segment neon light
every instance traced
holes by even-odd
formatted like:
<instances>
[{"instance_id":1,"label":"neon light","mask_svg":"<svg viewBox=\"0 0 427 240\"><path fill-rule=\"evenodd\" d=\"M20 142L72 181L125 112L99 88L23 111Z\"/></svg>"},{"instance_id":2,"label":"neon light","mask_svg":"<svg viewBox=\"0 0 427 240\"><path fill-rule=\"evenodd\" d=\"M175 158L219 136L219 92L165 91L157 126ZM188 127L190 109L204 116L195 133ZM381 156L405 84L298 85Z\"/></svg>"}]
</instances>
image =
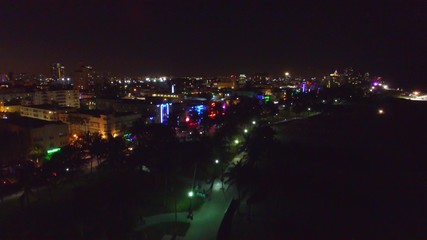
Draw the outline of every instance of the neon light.
<instances>
[{"instance_id":1,"label":"neon light","mask_svg":"<svg viewBox=\"0 0 427 240\"><path fill-rule=\"evenodd\" d=\"M160 123L163 123L163 105L164 104L160 105Z\"/></svg>"},{"instance_id":2,"label":"neon light","mask_svg":"<svg viewBox=\"0 0 427 240\"><path fill-rule=\"evenodd\" d=\"M207 108L203 105L196 105L198 106L194 106L193 109L200 115L204 114L203 113L206 109Z\"/></svg>"},{"instance_id":3,"label":"neon light","mask_svg":"<svg viewBox=\"0 0 427 240\"><path fill-rule=\"evenodd\" d=\"M158 105L160 109L159 108L160 112L160 123L164 123L169 117L170 111L170 105L172 105L172 103L165 103Z\"/></svg>"},{"instance_id":4,"label":"neon light","mask_svg":"<svg viewBox=\"0 0 427 240\"><path fill-rule=\"evenodd\" d=\"M169 104L166 104L167 112L167 116L169 116Z\"/></svg>"},{"instance_id":5,"label":"neon light","mask_svg":"<svg viewBox=\"0 0 427 240\"><path fill-rule=\"evenodd\" d=\"M52 154L60 151L62 149L60 148L53 148L48 150L47 149L47 154Z\"/></svg>"}]
</instances>

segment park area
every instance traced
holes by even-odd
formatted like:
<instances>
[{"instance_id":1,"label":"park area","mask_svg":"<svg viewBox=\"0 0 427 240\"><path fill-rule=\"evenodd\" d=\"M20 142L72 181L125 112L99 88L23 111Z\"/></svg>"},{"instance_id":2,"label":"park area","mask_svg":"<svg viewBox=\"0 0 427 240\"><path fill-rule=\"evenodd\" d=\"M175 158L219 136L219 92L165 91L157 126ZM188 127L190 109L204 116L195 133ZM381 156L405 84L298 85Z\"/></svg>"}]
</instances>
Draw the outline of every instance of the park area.
<instances>
[{"instance_id":1,"label":"park area","mask_svg":"<svg viewBox=\"0 0 427 240\"><path fill-rule=\"evenodd\" d=\"M427 226L425 220L427 213L424 206L427 199L427 166L424 156L425 141L418 141L426 131L425 122L427 118L425 104L406 101L388 100L338 107L332 111L311 118L285 123L275 126L276 136L280 141L273 151L275 156L270 167L263 169L257 184L261 186L254 194L245 197L233 222L232 239L421 239L426 233Z\"/></svg>"},{"instance_id":2,"label":"park area","mask_svg":"<svg viewBox=\"0 0 427 240\"><path fill-rule=\"evenodd\" d=\"M0 205L0 223L3 229L0 233L0 239L53 239L110 238L121 239L134 236L134 230L145 217L159 214L174 212L176 203L176 210L180 212L187 211L190 204L187 194L191 185L183 179L175 179L165 186L165 180L159 176L129 169L98 171L88 175L75 176L71 179L67 179L38 190L33 189L29 196L29 201L22 203L18 197L6 201ZM161 230L170 231L168 225L154 226L146 230L148 235L157 236ZM192 207L196 210L202 205L204 200L200 198L193 198ZM180 223L178 231L185 231L187 223Z\"/></svg>"}]
</instances>

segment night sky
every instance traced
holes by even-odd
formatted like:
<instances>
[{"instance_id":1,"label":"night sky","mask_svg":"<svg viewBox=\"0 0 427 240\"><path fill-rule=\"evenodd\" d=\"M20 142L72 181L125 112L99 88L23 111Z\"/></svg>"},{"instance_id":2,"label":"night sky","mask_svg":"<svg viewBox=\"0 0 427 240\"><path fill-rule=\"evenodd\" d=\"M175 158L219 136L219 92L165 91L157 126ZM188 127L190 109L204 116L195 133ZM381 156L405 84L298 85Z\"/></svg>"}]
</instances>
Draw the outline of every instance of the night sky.
<instances>
[{"instance_id":1,"label":"night sky","mask_svg":"<svg viewBox=\"0 0 427 240\"><path fill-rule=\"evenodd\" d=\"M218 1L197 0L155 1L61 0L0 0L0 72L48 73L50 65L55 62L63 63L70 74L81 63L92 65L98 71L117 75L164 74L178 76L200 75L207 76L241 73L267 72L280 75L285 71L301 76L325 74L351 66L357 71L366 72L405 84L427 84L425 71L427 67L427 1L356 1Z\"/></svg>"}]
</instances>

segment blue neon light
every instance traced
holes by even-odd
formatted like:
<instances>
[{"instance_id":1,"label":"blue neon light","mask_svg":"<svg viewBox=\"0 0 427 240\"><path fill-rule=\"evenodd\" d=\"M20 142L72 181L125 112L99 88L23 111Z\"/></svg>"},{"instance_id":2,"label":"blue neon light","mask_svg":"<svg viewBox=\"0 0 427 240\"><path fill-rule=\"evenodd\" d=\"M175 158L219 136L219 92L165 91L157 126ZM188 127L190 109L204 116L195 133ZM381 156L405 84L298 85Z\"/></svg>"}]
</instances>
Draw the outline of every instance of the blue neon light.
<instances>
[{"instance_id":1,"label":"blue neon light","mask_svg":"<svg viewBox=\"0 0 427 240\"><path fill-rule=\"evenodd\" d=\"M164 103L159 105L160 115L160 123L164 123L169 117L170 111L170 107L171 103Z\"/></svg>"},{"instance_id":2,"label":"blue neon light","mask_svg":"<svg viewBox=\"0 0 427 240\"><path fill-rule=\"evenodd\" d=\"M206 106L202 105L196 105L198 106L194 106L193 109L200 115L206 110Z\"/></svg>"}]
</instances>

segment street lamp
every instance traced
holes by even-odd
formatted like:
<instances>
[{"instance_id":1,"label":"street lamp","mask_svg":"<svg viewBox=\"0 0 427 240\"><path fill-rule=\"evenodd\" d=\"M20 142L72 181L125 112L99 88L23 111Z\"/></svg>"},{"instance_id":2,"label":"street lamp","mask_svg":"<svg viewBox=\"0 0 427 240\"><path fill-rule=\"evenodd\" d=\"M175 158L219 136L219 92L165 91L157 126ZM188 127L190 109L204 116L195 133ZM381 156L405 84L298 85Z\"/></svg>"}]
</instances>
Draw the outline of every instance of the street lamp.
<instances>
[{"instance_id":1,"label":"street lamp","mask_svg":"<svg viewBox=\"0 0 427 240\"><path fill-rule=\"evenodd\" d=\"M256 121L252 121L252 124L255 125L256 123Z\"/></svg>"},{"instance_id":2,"label":"street lamp","mask_svg":"<svg viewBox=\"0 0 427 240\"><path fill-rule=\"evenodd\" d=\"M194 195L193 189L192 191L191 189L188 193L188 197L190 198L190 204L188 213L187 218L191 219L192 221L193 217L192 203L192 199Z\"/></svg>"},{"instance_id":3,"label":"street lamp","mask_svg":"<svg viewBox=\"0 0 427 240\"><path fill-rule=\"evenodd\" d=\"M239 140L237 138L234 142L236 145L239 144Z\"/></svg>"},{"instance_id":4,"label":"street lamp","mask_svg":"<svg viewBox=\"0 0 427 240\"><path fill-rule=\"evenodd\" d=\"M248 133L248 129L244 129L244 133Z\"/></svg>"},{"instance_id":5,"label":"street lamp","mask_svg":"<svg viewBox=\"0 0 427 240\"><path fill-rule=\"evenodd\" d=\"M188 195L191 199L194 195L194 192L192 190L188 192Z\"/></svg>"},{"instance_id":6,"label":"street lamp","mask_svg":"<svg viewBox=\"0 0 427 240\"><path fill-rule=\"evenodd\" d=\"M215 164L218 164L219 162L219 160L217 158L215 161Z\"/></svg>"}]
</instances>

